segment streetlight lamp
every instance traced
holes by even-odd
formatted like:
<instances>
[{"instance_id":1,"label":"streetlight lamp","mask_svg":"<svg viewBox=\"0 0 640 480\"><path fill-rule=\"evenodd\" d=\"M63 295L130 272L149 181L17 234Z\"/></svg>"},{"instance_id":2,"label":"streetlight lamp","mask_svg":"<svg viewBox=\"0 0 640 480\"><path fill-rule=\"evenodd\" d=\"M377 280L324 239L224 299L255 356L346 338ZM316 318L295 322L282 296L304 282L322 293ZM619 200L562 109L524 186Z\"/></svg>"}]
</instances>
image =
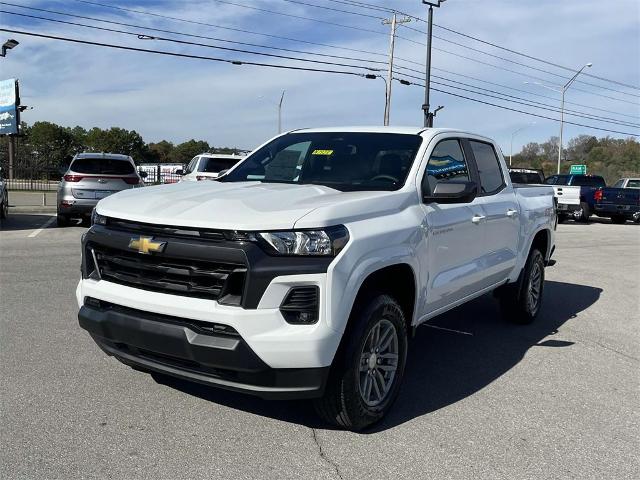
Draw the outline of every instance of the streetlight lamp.
<instances>
[{"instance_id":1,"label":"streetlight lamp","mask_svg":"<svg viewBox=\"0 0 640 480\"><path fill-rule=\"evenodd\" d=\"M566 82L563 86L553 85L549 85L538 82L532 82L533 84L552 90L561 94L561 112L560 127L559 144L557 168L557 174L560 174L561 170L561 162L563 146L563 135L564 113L565 93L567 90L585 68L593 66L592 65L591 61L583 66L575 73L573 77ZM526 82L524 83L528 84L531 82Z\"/></svg>"},{"instance_id":2,"label":"streetlight lamp","mask_svg":"<svg viewBox=\"0 0 640 480\"><path fill-rule=\"evenodd\" d=\"M535 125L535 122L532 122L512 132L511 136L510 151L509 160L509 164L510 168L512 164L513 142L515 135L527 128L531 126Z\"/></svg>"},{"instance_id":3,"label":"streetlight lamp","mask_svg":"<svg viewBox=\"0 0 640 480\"><path fill-rule=\"evenodd\" d=\"M5 57L8 50L12 49L17 46L19 42L13 39L9 39L2 45L0 53L0 57Z\"/></svg>"}]
</instances>

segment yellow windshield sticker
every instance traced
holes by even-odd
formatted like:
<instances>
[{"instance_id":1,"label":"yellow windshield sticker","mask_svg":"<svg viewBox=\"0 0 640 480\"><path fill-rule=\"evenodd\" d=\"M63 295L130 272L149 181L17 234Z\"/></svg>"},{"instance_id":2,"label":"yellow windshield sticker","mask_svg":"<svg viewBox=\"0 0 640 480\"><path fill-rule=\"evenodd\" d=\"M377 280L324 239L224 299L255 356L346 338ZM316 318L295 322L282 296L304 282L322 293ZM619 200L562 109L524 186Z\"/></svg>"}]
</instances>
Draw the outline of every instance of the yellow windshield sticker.
<instances>
[{"instance_id":1,"label":"yellow windshield sticker","mask_svg":"<svg viewBox=\"0 0 640 480\"><path fill-rule=\"evenodd\" d=\"M312 152L312 155L329 155L333 154L333 150L329 150L317 149Z\"/></svg>"}]
</instances>

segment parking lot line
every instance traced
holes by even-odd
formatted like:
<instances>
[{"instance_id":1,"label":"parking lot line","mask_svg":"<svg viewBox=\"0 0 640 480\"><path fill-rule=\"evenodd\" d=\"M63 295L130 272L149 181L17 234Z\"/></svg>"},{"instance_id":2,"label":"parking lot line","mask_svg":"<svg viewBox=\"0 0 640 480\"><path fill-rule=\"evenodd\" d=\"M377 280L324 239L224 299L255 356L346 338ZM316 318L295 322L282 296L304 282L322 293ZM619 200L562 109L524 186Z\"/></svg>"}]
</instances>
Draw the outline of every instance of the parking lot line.
<instances>
[{"instance_id":1,"label":"parking lot line","mask_svg":"<svg viewBox=\"0 0 640 480\"><path fill-rule=\"evenodd\" d=\"M28 236L28 238L33 238L37 236L40 232L47 228L56 220L56 216L53 216L37 229L31 232Z\"/></svg>"}]
</instances>

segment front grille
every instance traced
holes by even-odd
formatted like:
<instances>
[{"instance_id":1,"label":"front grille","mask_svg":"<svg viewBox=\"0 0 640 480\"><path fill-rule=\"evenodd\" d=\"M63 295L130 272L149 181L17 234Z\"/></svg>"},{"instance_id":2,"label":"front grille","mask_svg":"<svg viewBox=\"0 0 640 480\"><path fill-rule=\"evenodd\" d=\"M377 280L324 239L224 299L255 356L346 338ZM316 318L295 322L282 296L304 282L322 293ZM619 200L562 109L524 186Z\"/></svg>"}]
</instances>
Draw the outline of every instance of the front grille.
<instances>
[{"instance_id":1,"label":"front grille","mask_svg":"<svg viewBox=\"0 0 640 480\"><path fill-rule=\"evenodd\" d=\"M221 303L236 305L240 303L247 268L243 265L212 261L175 258L165 255L146 255L89 243L87 247L87 259L95 257L100 277L108 281L137 288L171 294L217 300Z\"/></svg>"},{"instance_id":2,"label":"front grille","mask_svg":"<svg viewBox=\"0 0 640 480\"><path fill-rule=\"evenodd\" d=\"M221 230L206 229L200 228L172 226L167 226L150 224L119 219L111 217L107 219L107 224L109 229L124 231L128 233L138 233L146 235L158 235L166 237L179 238L199 238L206 239L210 241L225 241L225 232Z\"/></svg>"}]
</instances>

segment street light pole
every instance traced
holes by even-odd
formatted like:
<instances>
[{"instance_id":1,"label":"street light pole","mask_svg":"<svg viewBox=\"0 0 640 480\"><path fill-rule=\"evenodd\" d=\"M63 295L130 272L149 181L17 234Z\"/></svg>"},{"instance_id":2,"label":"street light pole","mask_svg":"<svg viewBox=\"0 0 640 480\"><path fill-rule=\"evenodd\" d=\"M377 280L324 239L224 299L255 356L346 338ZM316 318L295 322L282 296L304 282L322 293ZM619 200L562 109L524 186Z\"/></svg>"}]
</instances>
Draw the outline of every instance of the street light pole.
<instances>
[{"instance_id":1,"label":"street light pole","mask_svg":"<svg viewBox=\"0 0 640 480\"><path fill-rule=\"evenodd\" d=\"M395 11L390 19L384 19L381 23L391 25L390 38L390 43L388 67L388 77L386 81L385 98L384 121L385 126L389 126L391 99L392 81L393 75L394 55L395 41L397 25L412 21L409 17L405 17L399 20Z\"/></svg>"},{"instance_id":2,"label":"street light pole","mask_svg":"<svg viewBox=\"0 0 640 480\"><path fill-rule=\"evenodd\" d=\"M278 106L278 133L279 135L282 131L282 121L281 123L282 117L282 106L285 93L285 90L283 90L282 93Z\"/></svg>"},{"instance_id":3,"label":"street light pole","mask_svg":"<svg viewBox=\"0 0 640 480\"><path fill-rule=\"evenodd\" d=\"M516 134L529 127L536 124L533 122L518 129L513 132L512 131L511 138L510 148L509 163L510 168L512 165L513 143L513 141Z\"/></svg>"},{"instance_id":4,"label":"street light pole","mask_svg":"<svg viewBox=\"0 0 640 480\"><path fill-rule=\"evenodd\" d=\"M422 0L423 4L429 5L428 14L427 30L426 53L425 78L425 95L422 107L424 114L424 127L433 127L433 115L430 111L430 88L431 66L432 35L433 23L433 7L440 7L441 3L446 0L435 0L431 1L427 0Z\"/></svg>"},{"instance_id":5,"label":"street light pole","mask_svg":"<svg viewBox=\"0 0 640 480\"><path fill-rule=\"evenodd\" d=\"M557 92L561 94L560 122L559 143L557 165L557 174L561 174L561 164L563 145L563 133L564 115L565 93L571 85L585 68L592 66L592 63L587 63L578 70L571 79L570 79L562 86L552 86L537 82L532 82L535 84L540 86Z\"/></svg>"}]
</instances>

